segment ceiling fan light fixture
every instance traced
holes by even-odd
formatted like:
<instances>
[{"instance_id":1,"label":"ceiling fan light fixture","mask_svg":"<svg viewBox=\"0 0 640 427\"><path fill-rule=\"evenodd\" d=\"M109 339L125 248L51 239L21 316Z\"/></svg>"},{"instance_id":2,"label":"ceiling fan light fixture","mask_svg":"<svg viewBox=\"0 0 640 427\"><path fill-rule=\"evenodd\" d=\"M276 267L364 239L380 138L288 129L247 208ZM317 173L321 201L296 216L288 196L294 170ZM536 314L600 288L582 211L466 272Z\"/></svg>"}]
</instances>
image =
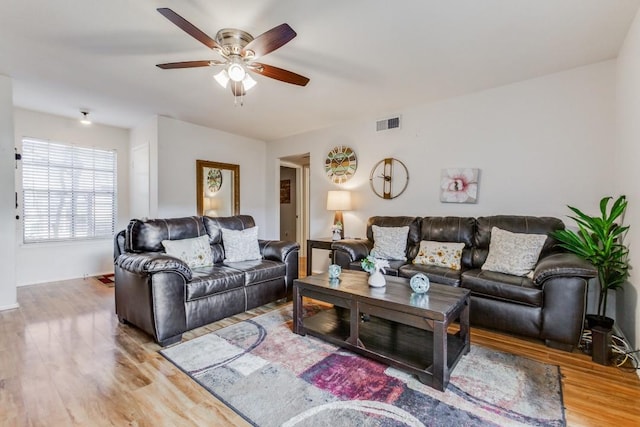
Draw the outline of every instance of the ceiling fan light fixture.
<instances>
[{"instance_id":1,"label":"ceiling fan light fixture","mask_svg":"<svg viewBox=\"0 0 640 427\"><path fill-rule=\"evenodd\" d=\"M226 69L224 69L218 73L214 75L214 79L216 80L218 84L224 88L226 88L230 79L228 73Z\"/></svg>"},{"instance_id":2,"label":"ceiling fan light fixture","mask_svg":"<svg viewBox=\"0 0 640 427\"><path fill-rule=\"evenodd\" d=\"M236 82L240 82L244 80L245 76L247 75L246 71L242 65L236 62L234 62L229 65L227 69L227 72L230 79Z\"/></svg>"},{"instance_id":3,"label":"ceiling fan light fixture","mask_svg":"<svg viewBox=\"0 0 640 427\"><path fill-rule=\"evenodd\" d=\"M243 86L245 91L247 91L254 87L257 83L251 76L247 73L244 79L243 80Z\"/></svg>"}]
</instances>

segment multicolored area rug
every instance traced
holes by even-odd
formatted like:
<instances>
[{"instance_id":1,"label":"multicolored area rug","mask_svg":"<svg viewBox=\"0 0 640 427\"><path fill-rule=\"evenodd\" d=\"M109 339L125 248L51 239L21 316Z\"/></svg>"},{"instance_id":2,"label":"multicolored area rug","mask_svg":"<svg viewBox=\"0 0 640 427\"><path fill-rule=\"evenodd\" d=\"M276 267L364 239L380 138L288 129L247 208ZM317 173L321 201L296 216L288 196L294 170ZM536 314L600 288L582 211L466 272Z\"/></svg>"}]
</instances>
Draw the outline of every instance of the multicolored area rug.
<instances>
[{"instance_id":1,"label":"multicolored area rug","mask_svg":"<svg viewBox=\"0 0 640 427\"><path fill-rule=\"evenodd\" d=\"M447 391L440 392L419 382L414 376L336 347L313 337L296 335L292 331L292 311L290 306L219 330L159 352L254 426L445 426L509 425L564 426L565 422L561 391L559 368L527 359L474 346L454 370Z\"/></svg>"}]
</instances>

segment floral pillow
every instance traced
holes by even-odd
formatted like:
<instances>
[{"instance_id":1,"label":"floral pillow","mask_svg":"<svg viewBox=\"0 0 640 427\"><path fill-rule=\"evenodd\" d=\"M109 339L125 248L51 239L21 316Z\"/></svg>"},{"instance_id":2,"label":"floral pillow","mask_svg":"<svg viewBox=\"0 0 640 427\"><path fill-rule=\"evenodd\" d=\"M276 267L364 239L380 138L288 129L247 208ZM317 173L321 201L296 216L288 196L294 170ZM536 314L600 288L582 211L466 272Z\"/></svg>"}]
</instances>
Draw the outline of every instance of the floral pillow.
<instances>
[{"instance_id":1,"label":"floral pillow","mask_svg":"<svg viewBox=\"0 0 640 427\"><path fill-rule=\"evenodd\" d=\"M518 276L530 276L537 262L547 236L543 234L533 234L513 233L493 226L491 233L491 239L487 258L481 269Z\"/></svg>"},{"instance_id":2,"label":"floral pillow","mask_svg":"<svg viewBox=\"0 0 640 427\"><path fill-rule=\"evenodd\" d=\"M224 262L237 262L253 260L257 260L262 258L259 247L258 238L258 227L257 226L241 230L221 229L222 233L222 237L225 254Z\"/></svg>"},{"instance_id":3,"label":"floral pillow","mask_svg":"<svg viewBox=\"0 0 640 427\"><path fill-rule=\"evenodd\" d=\"M461 270L461 263L462 251L465 245L465 243L428 241L421 241L417 256L413 259L413 264L431 265L449 268L453 270Z\"/></svg>"},{"instance_id":4,"label":"floral pillow","mask_svg":"<svg viewBox=\"0 0 640 427\"><path fill-rule=\"evenodd\" d=\"M409 226L395 227L381 227L376 225L372 225L373 236L374 240L374 246L370 254L376 258L391 260L399 260L406 261L406 251Z\"/></svg>"},{"instance_id":5,"label":"floral pillow","mask_svg":"<svg viewBox=\"0 0 640 427\"><path fill-rule=\"evenodd\" d=\"M208 235L204 235L196 238L192 238L176 240L164 240L161 242L165 249L167 255L173 256L183 261L191 268L205 267L213 265L213 256L212 254Z\"/></svg>"}]
</instances>

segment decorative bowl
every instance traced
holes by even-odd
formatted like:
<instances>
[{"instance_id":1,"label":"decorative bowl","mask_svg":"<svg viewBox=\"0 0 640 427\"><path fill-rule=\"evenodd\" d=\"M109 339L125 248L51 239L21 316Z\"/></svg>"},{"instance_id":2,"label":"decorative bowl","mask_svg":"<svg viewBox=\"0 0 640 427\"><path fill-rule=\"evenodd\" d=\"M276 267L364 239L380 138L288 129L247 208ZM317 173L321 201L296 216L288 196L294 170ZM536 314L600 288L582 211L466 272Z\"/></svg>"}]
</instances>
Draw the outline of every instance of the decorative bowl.
<instances>
[{"instance_id":1,"label":"decorative bowl","mask_svg":"<svg viewBox=\"0 0 640 427\"><path fill-rule=\"evenodd\" d=\"M430 284L429 278L424 274L418 273L411 277L410 282L411 287L414 292L420 294L425 293L429 290Z\"/></svg>"}]
</instances>

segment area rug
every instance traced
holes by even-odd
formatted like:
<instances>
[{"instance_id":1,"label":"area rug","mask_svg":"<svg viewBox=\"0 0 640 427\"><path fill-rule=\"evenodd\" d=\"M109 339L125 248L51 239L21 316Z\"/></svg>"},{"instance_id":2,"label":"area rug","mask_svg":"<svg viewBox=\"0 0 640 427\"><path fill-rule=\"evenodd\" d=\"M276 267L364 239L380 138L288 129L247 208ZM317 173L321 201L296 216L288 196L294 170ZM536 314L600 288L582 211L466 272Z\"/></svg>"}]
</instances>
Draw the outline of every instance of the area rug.
<instances>
[{"instance_id":1,"label":"area rug","mask_svg":"<svg viewBox=\"0 0 640 427\"><path fill-rule=\"evenodd\" d=\"M104 274L106 275L102 275L94 276L94 278L104 285L108 287L113 287L115 286L114 279L114 274Z\"/></svg>"},{"instance_id":2,"label":"area rug","mask_svg":"<svg viewBox=\"0 0 640 427\"><path fill-rule=\"evenodd\" d=\"M419 382L414 376L344 350L313 337L296 335L292 331L292 312L291 305L160 351L161 354L253 425L268 426L449 426L507 425L565 426L559 367L475 346L461 360L453 371L449 385L445 392L440 392Z\"/></svg>"}]
</instances>

